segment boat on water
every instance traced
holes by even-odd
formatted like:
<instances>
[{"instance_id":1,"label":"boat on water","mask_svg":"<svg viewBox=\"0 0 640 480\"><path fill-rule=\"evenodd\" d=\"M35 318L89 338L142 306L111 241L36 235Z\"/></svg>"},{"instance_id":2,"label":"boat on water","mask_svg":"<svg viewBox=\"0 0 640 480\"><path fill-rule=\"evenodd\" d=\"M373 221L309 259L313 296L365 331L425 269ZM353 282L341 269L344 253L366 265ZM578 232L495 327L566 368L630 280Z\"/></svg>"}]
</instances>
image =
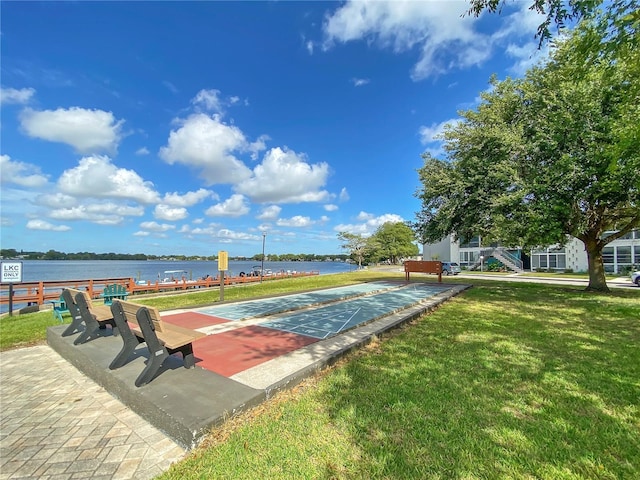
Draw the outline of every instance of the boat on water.
<instances>
[{"instance_id":1,"label":"boat on water","mask_svg":"<svg viewBox=\"0 0 640 480\"><path fill-rule=\"evenodd\" d=\"M188 271L184 270L165 270L161 280L160 272L158 276L160 283L174 283L178 281L183 281L187 280Z\"/></svg>"}]
</instances>

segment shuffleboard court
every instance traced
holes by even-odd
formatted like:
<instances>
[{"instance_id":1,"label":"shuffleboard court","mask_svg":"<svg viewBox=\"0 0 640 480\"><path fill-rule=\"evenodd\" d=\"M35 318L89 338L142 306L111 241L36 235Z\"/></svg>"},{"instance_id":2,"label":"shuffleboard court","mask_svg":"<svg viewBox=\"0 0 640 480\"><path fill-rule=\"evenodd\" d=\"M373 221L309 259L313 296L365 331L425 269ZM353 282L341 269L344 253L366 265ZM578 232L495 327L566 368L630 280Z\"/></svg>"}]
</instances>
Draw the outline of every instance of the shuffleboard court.
<instances>
[{"instance_id":1,"label":"shuffleboard court","mask_svg":"<svg viewBox=\"0 0 640 480\"><path fill-rule=\"evenodd\" d=\"M260 323L260 326L320 339L324 339L332 337L361 324L408 307L445 291L451 287L420 284L410 284L402 287L384 291L363 297L359 297L317 307L309 310L280 315L275 319Z\"/></svg>"},{"instance_id":2,"label":"shuffleboard court","mask_svg":"<svg viewBox=\"0 0 640 480\"><path fill-rule=\"evenodd\" d=\"M400 284L392 282L371 282L310 292L250 301L210 307L198 310L199 313L210 315L220 318L237 321L255 317L266 316L306 307L368 294L400 288Z\"/></svg>"}]
</instances>

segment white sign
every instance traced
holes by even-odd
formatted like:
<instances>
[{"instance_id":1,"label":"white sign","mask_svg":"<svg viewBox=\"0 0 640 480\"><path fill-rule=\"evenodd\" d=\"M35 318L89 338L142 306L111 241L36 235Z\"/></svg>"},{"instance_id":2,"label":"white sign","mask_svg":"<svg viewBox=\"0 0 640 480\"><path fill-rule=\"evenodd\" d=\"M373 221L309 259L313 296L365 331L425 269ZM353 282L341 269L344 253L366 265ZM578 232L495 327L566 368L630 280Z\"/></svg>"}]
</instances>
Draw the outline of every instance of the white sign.
<instances>
[{"instance_id":1,"label":"white sign","mask_svg":"<svg viewBox=\"0 0 640 480\"><path fill-rule=\"evenodd\" d=\"M1 283L22 283L22 262L1 262Z\"/></svg>"}]
</instances>

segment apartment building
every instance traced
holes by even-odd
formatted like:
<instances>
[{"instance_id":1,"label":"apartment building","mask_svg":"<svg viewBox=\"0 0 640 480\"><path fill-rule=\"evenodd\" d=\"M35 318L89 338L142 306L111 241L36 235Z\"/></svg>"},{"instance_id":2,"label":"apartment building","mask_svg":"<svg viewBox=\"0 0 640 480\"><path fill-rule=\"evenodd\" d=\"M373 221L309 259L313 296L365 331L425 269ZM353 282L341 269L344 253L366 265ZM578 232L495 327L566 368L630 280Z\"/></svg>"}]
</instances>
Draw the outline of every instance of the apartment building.
<instances>
[{"instance_id":1,"label":"apartment building","mask_svg":"<svg viewBox=\"0 0 640 480\"><path fill-rule=\"evenodd\" d=\"M483 245L481 237L476 237L461 243L450 236L436 243L423 245L423 258L427 260L434 259L457 262L464 268L473 269L481 268L483 263L491 261L492 258L498 260L511 270L521 271L526 270L554 270L558 271L571 270L575 272L584 272L588 270L588 260L584 245L580 240L573 238L565 245L525 251L519 248L504 248L497 245ZM625 273L634 266L640 265L640 229L636 229L628 234L609 243L603 250L603 259L605 271L609 273ZM610 235L615 232L606 232L605 236Z\"/></svg>"}]
</instances>

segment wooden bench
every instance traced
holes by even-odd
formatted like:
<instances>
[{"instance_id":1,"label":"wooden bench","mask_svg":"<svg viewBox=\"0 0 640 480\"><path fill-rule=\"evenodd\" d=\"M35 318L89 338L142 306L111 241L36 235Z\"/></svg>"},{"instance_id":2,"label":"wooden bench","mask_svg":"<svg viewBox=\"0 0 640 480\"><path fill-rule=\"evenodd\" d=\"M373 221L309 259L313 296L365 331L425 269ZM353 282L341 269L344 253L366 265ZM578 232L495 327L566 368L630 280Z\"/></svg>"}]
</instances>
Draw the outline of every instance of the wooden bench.
<instances>
[{"instance_id":1,"label":"wooden bench","mask_svg":"<svg viewBox=\"0 0 640 480\"><path fill-rule=\"evenodd\" d=\"M111 325L113 334L117 336L117 331L115 322L109 306L102 305L98 306L94 306L91 298L87 292L69 288L62 291L62 297L72 317L72 321L62 334L62 336L69 336L80 331L80 335L74 341L75 346L102 335L100 335L99 330L105 330L107 325Z\"/></svg>"},{"instance_id":2,"label":"wooden bench","mask_svg":"<svg viewBox=\"0 0 640 480\"><path fill-rule=\"evenodd\" d=\"M438 274L438 281L442 283L442 262L438 261L405 261L404 265L406 281L409 282L410 280L410 272L417 273Z\"/></svg>"},{"instance_id":3,"label":"wooden bench","mask_svg":"<svg viewBox=\"0 0 640 480\"><path fill-rule=\"evenodd\" d=\"M103 299L105 305L111 305L114 299L126 300L129 293L123 285L117 284L106 285L101 296Z\"/></svg>"},{"instance_id":4,"label":"wooden bench","mask_svg":"<svg viewBox=\"0 0 640 480\"><path fill-rule=\"evenodd\" d=\"M148 383L155 377L165 360L171 355L179 351L182 355L185 369L195 367L195 358L193 352L193 342L207 335L203 333L164 322L156 308L120 300L114 300L111 306L113 316L123 340L123 347L108 367L113 370L127 364L139 343L146 342L149 352L149 358L144 369L135 381L135 385L139 387Z\"/></svg>"}]
</instances>

